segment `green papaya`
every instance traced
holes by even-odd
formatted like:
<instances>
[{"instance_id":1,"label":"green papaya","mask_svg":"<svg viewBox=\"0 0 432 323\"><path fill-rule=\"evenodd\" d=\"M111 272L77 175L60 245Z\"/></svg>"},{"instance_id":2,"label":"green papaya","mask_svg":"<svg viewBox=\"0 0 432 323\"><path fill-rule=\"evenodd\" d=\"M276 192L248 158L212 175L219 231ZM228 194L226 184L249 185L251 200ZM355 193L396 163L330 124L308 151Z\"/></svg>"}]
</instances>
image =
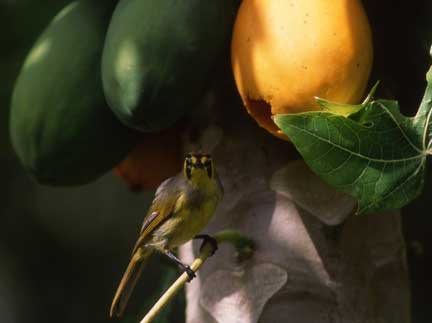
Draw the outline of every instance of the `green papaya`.
<instances>
[{"instance_id":1,"label":"green papaya","mask_svg":"<svg viewBox=\"0 0 432 323\"><path fill-rule=\"evenodd\" d=\"M100 65L104 40L110 17L115 6L115 1L96 1L80 0L71 2L56 16L41 35L27 57L17 79L13 93L10 118L10 133L13 146L22 164L40 183L50 185L78 185L87 183L102 175L123 159L135 144L135 134L119 122L107 105L103 94Z\"/></svg>"},{"instance_id":2,"label":"green papaya","mask_svg":"<svg viewBox=\"0 0 432 323\"><path fill-rule=\"evenodd\" d=\"M239 2L234 0L120 0L113 14L107 34L102 61L102 75L104 91L109 105L120 120L129 127L149 132L161 130L170 126L188 111L199 100L212 76L213 69L223 50L228 48L233 24Z\"/></svg>"}]
</instances>

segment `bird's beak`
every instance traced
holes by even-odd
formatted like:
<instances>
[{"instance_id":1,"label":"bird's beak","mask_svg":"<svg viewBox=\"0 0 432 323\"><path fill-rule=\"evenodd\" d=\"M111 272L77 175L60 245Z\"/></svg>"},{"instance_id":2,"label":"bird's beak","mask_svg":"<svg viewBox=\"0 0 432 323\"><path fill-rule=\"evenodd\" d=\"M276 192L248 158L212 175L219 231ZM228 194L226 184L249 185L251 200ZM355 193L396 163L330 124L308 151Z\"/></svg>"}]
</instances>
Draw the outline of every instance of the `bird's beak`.
<instances>
[{"instance_id":1,"label":"bird's beak","mask_svg":"<svg viewBox=\"0 0 432 323\"><path fill-rule=\"evenodd\" d=\"M194 166L196 167L194 168L200 169L204 169L204 164L200 162L197 162Z\"/></svg>"}]
</instances>

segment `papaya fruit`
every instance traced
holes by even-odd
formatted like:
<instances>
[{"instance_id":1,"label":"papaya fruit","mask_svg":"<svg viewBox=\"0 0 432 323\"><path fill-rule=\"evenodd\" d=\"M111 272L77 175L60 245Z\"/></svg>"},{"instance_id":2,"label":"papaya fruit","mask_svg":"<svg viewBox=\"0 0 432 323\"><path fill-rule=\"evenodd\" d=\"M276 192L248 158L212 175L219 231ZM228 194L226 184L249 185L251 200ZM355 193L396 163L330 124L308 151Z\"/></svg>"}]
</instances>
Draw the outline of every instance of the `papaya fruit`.
<instances>
[{"instance_id":1,"label":"papaya fruit","mask_svg":"<svg viewBox=\"0 0 432 323\"><path fill-rule=\"evenodd\" d=\"M275 114L296 113L319 109L314 96L341 103L358 103L364 94L372 67L373 51L370 26L360 0L293 0L289 1L245 0L241 4L234 26L231 49L232 68L238 90L249 114L264 128L274 135L283 139L287 139L270 118Z\"/></svg>"},{"instance_id":2,"label":"papaya fruit","mask_svg":"<svg viewBox=\"0 0 432 323\"><path fill-rule=\"evenodd\" d=\"M128 126L146 132L156 132L169 127L185 114L199 99L212 77L212 72L216 62L224 48L229 49L229 42L238 4L237 0L189 0L185 1L171 0L120 0L111 20L103 53L102 68L103 86L108 103L119 119Z\"/></svg>"},{"instance_id":3,"label":"papaya fruit","mask_svg":"<svg viewBox=\"0 0 432 323\"><path fill-rule=\"evenodd\" d=\"M72 2L62 9L43 32L28 55L21 69L13 90L10 118L10 131L12 143L18 157L23 165L41 184L54 185L78 185L87 183L99 177L120 162L135 145L135 134L119 122L107 105L103 93L100 72L100 64L104 40L110 17L115 5L115 1L96 1L81 0Z\"/></svg>"},{"instance_id":4,"label":"papaya fruit","mask_svg":"<svg viewBox=\"0 0 432 323\"><path fill-rule=\"evenodd\" d=\"M181 171L183 164L183 157L181 141L178 127L174 127L166 130L160 133L143 133L140 137L139 143L137 145L121 163L114 168L114 173L122 178L127 184L130 190L136 192L147 190L154 190L166 179L175 175Z\"/></svg>"}]
</instances>

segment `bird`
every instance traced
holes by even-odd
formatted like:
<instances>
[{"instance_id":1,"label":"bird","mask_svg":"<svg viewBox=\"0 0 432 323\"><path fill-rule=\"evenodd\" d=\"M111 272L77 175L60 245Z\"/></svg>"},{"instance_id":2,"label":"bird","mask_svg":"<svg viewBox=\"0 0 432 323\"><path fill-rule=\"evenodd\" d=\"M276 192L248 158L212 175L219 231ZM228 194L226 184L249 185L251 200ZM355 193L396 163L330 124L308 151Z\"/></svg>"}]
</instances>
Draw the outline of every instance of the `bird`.
<instances>
[{"instance_id":1,"label":"bird","mask_svg":"<svg viewBox=\"0 0 432 323\"><path fill-rule=\"evenodd\" d=\"M215 251L217 247L216 241L207 235L199 234L206 226L212 218L217 206L223 197L223 187L216 170L214 162L210 154L199 152L187 154L184 159L182 171L175 176L167 179L157 188L154 198L145 218L138 238L133 249L131 259L115 293L110 310L110 317L116 316L121 318L134 288L147 261L154 252L160 252L176 263L183 271L187 272L189 282L196 276L191 268L180 261L173 252L175 248L195 238L206 240L213 244Z\"/></svg>"}]
</instances>

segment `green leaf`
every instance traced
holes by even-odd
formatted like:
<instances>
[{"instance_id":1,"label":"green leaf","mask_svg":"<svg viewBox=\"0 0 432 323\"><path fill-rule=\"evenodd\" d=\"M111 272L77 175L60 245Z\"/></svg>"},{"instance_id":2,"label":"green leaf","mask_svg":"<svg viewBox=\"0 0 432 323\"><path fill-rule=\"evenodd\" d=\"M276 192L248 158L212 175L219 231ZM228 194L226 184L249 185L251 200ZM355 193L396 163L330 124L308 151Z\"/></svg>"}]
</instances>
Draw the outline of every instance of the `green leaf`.
<instances>
[{"instance_id":1,"label":"green leaf","mask_svg":"<svg viewBox=\"0 0 432 323\"><path fill-rule=\"evenodd\" d=\"M374 95L379 84L378 80L372 88L369 94L363 102L363 103L355 105L345 104L333 102L317 97L314 98L320 106L325 110L339 115L342 115L347 117L352 114L357 112L363 108L363 107L371 102Z\"/></svg>"},{"instance_id":2,"label":"green leaf","mask_svg":"<svg viewBox=\"0 0 432 323\"><path fill-rule=\"evenodd\" d=\"M413 119L400 114L398 102L386 100L366 101L360 106L353 106L354 113L338 114L336 109L324 111L275 116L274 121L291 140L312 170L328 183L338 190L348 193L358 200L358 215L403 207L419 195L423 187L426 159L431 149L432 77L428 77L428 86L418 113Z\"/></svg>"}]
</instances>

